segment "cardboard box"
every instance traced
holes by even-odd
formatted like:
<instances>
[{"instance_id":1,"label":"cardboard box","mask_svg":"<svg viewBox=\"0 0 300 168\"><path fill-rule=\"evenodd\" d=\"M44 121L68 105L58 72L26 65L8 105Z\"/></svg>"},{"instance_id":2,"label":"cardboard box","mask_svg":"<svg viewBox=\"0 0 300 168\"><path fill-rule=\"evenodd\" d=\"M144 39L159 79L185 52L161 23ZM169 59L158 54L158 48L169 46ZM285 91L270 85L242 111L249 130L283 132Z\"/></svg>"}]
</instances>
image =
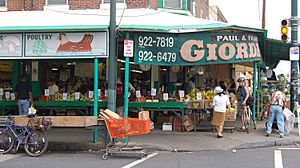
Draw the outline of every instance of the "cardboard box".
<instances>
[{"instance_id":1,"label":"cardboard box","mask_svg":"<svg viewBox=\"0 0 300 168\"><path fill-rule=\"evenodd\" d=\"M149 111L140 111L139 114L139 120L149 120L150 119L149 115Z\"/></svg>"},{"instance_id":2,"label":"cardboard box","mask_svg":"<svg viewBox=\"0 0 300 168\"><path fill-rule=\"evenodd\" d=\"M173 131L181 132L182 130L181 122L181 118L178 116L174 116L172 121L173 123Z\"/></svg>"},{"instance_id":3,"label":"cardboard box","mask_svg":"<svg viewBox=\"0 0 300 168\"><path fill-rule=\"evenodd\" d=\"M236 115L225 115L225 121L236 121Z\"/></svg>"},{"instance_id":4,"label":"cardboard box","mask_svg":"<svg viewBox=\"0 0 300 168\"><path fill-rule=\"evenodd\" d=\"M162 130L165 131L172 131L172 123L168 122L164 122L162 126Z\"/></svg>"},{"instance_id":5,"label":"cardboard box","mask_svg":"<svg viewBox=\"0 0 300 168\"><path fill-rule=\"evenodd\" d=\"M205 105L204 105L206 109L208 109L212 108L212 106L213 100L211 99L205 99L204 101Z\"/></svg>"},{"instance_id":6,"label":"cardboard box","mask_svg":"<svg viewBox=\"0 0 300 168\"><path fill-rule=\"evenodd\" d=\"M187 115L185 115L184 118L184 124L185 128L187 131L188 132L192 131L194 129L194 125L192 119Z\"/></svg>"},{"instance_id":7,"label":"cardboard box","mask_svg":"<svg viewBox=\"0 0 300 168\"><path fill-rule=\"evenodd\" d=\"M170 116L166 116L160 115L162 116L157 116L155 126L154 124L155 128L160 129L161 129L164 122L170 122Z\"/></svg>"}]
</instances>

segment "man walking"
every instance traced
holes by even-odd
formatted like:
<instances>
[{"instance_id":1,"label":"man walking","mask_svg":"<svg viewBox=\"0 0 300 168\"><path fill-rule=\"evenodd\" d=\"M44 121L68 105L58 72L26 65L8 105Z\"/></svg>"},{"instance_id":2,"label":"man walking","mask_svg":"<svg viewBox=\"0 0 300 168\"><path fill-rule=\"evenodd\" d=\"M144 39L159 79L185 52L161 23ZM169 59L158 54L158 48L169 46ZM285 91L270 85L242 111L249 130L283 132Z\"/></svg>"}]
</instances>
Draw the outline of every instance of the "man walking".
<instances>
[{"instance_id":1,"label":"man walking","mask_svg":"<svg viewBox=\"0 0 300 168\"><path fill-rule=\"evenodd\" d=\"M19 115L28 115L29 108L31 102L31 106L33 106L32 89L31 85L30 84L26 79L26 76L23 74L22 73L20 80L20 81L16 86L15 90L16 94L16 98L18 106Z\"/></svg>"}]
</instances>

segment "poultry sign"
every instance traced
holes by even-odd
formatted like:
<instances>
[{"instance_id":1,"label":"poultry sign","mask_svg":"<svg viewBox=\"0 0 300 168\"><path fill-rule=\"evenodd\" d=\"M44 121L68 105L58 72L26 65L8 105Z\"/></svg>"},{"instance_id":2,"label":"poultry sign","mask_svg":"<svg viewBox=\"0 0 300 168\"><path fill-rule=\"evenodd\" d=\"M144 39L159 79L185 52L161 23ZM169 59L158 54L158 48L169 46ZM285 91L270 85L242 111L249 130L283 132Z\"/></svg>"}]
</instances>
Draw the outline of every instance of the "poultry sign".
<instances>
[{"instance_id":1,"label":"poultry sign","mask_svg":"<svg viewBox=\"0 0 300 168\"><path fill-rule=\"evenodd\" d=\"M25 57L32 57L49 58L53 57L58 58L69 58L71 57L76 58L80 57L84 58L93 57L106 57L107 53L106 32L97 32L75 33L66 33L63 32L59 33L29 33L25 34L26 46L26 50Z\"/></svg>"}]
</instances>

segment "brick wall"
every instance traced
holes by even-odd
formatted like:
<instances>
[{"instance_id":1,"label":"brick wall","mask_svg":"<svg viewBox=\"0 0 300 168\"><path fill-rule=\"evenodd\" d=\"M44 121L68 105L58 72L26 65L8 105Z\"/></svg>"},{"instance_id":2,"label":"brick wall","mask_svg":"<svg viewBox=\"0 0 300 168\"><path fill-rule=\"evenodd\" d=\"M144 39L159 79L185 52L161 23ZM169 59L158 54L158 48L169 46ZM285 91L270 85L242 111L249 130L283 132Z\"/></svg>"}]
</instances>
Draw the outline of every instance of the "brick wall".
<instances>
[{"instance_id":1,"label":"brick wall","mask_svg":"<svg viewBox=\"0 0 300 168\"><path fill-rule=\"evenodd\" d=\"M127 8L146 8L147 4L147 0L126 0Z\"/></svg>"},{"instance_id":2,"label":"brick wall","mask_svg":"<svg viewBox=\"0 0 300 168\"><path fill-rule=\"evenodd\" d=\"M22 1L24 0L9 0L8 2L7 0L7 5L8 11L18 11L23 10L23 5Z\"/></svg>"},{"instance_id":3,"label":"brick wall","mask_svg":"<svg viewBox=\"0 0 300 168\"><path fill-rule=\"evenodd\" d=\"M69 0L70 10L88 9L99 9L101 1L102 0Z\"/></svg>"},{"instance_id":4,"label":"brick wall","mask_svg":"<svg viewBox=\"0 0 300 168\"><path fill-rule=\"evenodd\" d=\"M196 9L195 13L196 17L202 18L205 19L209 19L209 5L208 0L195 0L196 5L195 9Z\"/></svg>"},{"instance_id":5,"label":"brick wall","mask_svg":"<svg viewBox=\"0 0 300 168\"><path fill-rule=\"evenodd\" d=\"M158 7L158 0L148 0L148 4L147 5L149 6L146 6L153 9L157 9Z\"/></svg>"}]
</instances>

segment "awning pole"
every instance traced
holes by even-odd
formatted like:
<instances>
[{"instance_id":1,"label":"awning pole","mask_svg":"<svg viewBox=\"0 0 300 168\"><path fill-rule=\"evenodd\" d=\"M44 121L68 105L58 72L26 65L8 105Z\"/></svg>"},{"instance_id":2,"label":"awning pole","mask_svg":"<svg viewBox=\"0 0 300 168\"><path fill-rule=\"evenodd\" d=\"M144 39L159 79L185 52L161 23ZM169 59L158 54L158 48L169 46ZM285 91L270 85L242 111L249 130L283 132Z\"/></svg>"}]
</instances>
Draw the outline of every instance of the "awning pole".
<instances>
[{"instance_id":1,"label":"awning pole","mask_svg":"<svg viewBox=\"0 0 300 168\"><path fill-rule=\"evenodd\" d=\"M257 98L256 100L257 85L257 62L254 62L253 65L253 95L254 103L252 108L253 120L253 121L256 126L256 102Z\"/></svg>"},{"instance_id":2,"label":"awning pole","mask_svg":"<svg viewBox=\"0 0 300 168\"><path fill-rule=\"evenodd\" d=\"M94 105L93 116L97 117L98 115L98 58L95 58L94 61ZM97 142L98 140L98 129L97 126L94 130L93 135L93 142Z\"/></svg>"}]
</instances>

